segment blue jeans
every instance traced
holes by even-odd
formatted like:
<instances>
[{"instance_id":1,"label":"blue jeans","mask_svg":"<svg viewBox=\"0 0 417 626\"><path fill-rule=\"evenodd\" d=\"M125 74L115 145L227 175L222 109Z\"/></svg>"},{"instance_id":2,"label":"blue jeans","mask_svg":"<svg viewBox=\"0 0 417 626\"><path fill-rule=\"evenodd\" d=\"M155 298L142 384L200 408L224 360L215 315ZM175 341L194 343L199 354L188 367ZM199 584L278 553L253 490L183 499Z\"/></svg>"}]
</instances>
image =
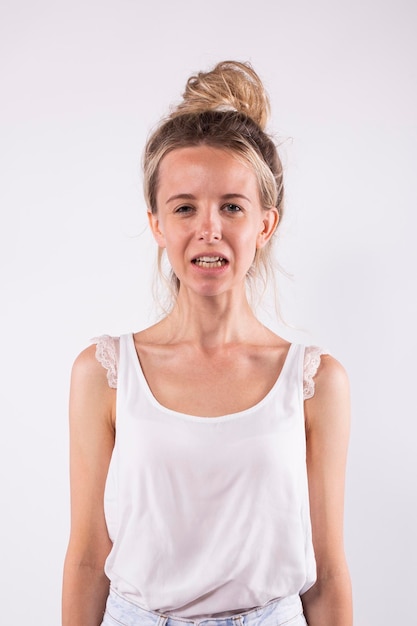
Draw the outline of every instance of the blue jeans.
<instances>
[{"instance_id":1,"label":"blue jeans","mask_svg":"<svg viewBox=\"0 0 417 626\"><path fill-rule=\"evenodd\" d=\"M291 596L280 600L272 601L263 607L252 609L237 615L224 617L191 619L169 616L146 610L123 598L114 591L110 590L105 613L101 626L279 626L283 625L290 626L308 626L303 614L302 605L299 596Z\"/></svg>"}]
</instances>

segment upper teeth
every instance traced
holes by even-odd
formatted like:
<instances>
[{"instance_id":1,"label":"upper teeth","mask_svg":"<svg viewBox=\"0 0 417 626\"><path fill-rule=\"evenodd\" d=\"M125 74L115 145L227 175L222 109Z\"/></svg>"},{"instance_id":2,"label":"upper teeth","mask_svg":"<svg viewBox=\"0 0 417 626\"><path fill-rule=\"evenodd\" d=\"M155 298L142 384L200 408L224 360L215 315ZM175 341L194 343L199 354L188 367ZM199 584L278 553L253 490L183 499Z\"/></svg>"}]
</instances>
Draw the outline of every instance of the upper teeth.
<instances>
[{"instance_id":1,"label":"upper teeth","mask_svg":"<svg viewBox=\"0 0 417 626\"><path fill-rule=\"evenodd\" d=\"M210 256L202 256L204 257L199 257L195 260L197 261L210 262L216 262L222 260L222 257L217 257L219 256L214 257Z\"/></svg>"}]
</instances>

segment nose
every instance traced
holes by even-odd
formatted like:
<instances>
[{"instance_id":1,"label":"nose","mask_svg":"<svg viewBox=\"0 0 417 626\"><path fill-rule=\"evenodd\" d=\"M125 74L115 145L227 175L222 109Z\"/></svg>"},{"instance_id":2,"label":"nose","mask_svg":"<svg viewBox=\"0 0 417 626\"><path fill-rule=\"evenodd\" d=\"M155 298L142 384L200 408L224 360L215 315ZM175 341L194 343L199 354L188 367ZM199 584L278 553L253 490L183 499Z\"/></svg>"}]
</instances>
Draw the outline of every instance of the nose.
<instances>
[{"instance_id":1,"label":"nose","mask_svg":"<svg viewBox=\"0 0 417 626\"><path fill-rule=\"evenodd\" d=\"M202 213L199 221L197 233L199 240L209 243L220 241L222 237L221 223L220 216L216 213L218 212L209 210Z\"/></svg>"}]
</instances>

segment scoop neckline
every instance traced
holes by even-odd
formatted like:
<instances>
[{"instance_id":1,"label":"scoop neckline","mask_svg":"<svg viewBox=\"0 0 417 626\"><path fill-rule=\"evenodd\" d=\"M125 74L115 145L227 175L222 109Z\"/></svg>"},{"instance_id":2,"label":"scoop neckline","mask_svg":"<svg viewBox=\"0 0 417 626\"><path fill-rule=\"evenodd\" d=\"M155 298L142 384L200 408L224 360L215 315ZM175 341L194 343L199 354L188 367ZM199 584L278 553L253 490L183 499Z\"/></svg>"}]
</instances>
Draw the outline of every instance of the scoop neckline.
<instances>
[{"instance_id":1,"label":"scoop neckline","mask_svg":"<svg viewBox=\"0 0 417 626\"><path fill-rule=\"evenodd\" d=\"M167 407L159 402L153 393L147 381L135 346L134 333L129 333L128 338L128 348L131 355L138 378L151 403L162 412L190 421L204 423L217 423L231 420L251 414L261 408L278 389L289 366L290 358L295 348L296 344L291 342L280 371L274 383L271 388L264 397L255 404L243 410L218 416L198 416L174 410Z\"/></svg>"}]
</instances>

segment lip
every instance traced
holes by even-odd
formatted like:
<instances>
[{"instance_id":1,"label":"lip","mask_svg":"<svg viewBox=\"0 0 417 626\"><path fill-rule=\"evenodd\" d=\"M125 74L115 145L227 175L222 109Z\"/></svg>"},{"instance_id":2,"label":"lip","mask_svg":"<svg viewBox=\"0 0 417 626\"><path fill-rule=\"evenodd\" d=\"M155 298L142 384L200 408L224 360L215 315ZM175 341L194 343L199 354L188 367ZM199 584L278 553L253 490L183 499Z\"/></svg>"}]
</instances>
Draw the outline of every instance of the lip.
<instances>
[{"instance_id":1,"label":"lip","mask_svg":"<svg viewBox=\"0 0 417 626\"><path fill-rule=\"evenodd\" d=\"M228 258L222 253L218 251L205 251L207 252L202 252L198 254L197 254L191 258L191 262L195 262L198 259L202 259L205 257L214 258L218 257L225 260L227 264L229 262Z\"/></svg>"},{"instance_id":2,"label":"lip","mask_svg":"<svg viewBox=\"0 0 417 626\"><path fill-rule=\"evenodd\" d=\"M217 274L225 271L229 264L229 259L222 254L216 251L209 251L211 252L201 253L194 256L191 260L191 264L194 270L201 273L210 274ZM225 261L220 264L220 260ZM210 264L209 260L213 260ZM201 263L197 263L197 261L201 261Z\"/></svg>"}]
</instances>

